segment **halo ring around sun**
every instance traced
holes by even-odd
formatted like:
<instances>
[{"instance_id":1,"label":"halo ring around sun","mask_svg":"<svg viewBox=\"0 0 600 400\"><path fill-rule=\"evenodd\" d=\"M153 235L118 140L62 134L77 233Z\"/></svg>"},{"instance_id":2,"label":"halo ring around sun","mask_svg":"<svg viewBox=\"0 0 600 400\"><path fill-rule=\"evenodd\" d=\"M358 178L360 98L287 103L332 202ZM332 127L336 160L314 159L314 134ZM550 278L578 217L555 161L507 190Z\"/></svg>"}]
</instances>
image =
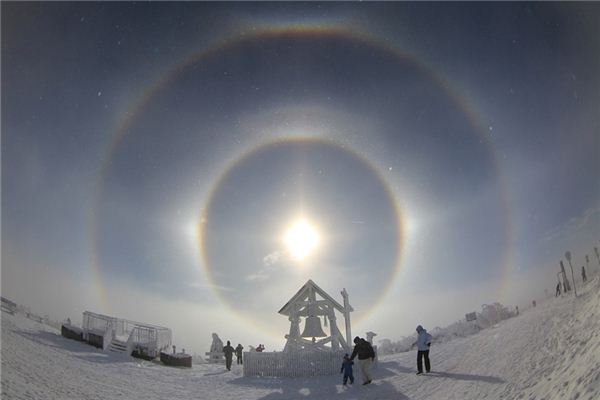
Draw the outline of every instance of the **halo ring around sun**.
<instances>
[{"instance_id":1,"label":"halo ring around sun","mask_svg":"<svg viewBox=\"0 0 600 400\"><path fill-rule=\"evenodd\" d=\"M144 91L142 96L127 109L107 150L107 155L99 173L93 205L90 209L90 232L92 255L92 276L96 282L97 294L100 307L109 310L110 304L107 298L101 266L102 264L97 244L98 238L98 231L97 211L102 198L104 182L112 166L111 162L125 136L130 132L130 128L143 113L148 104L176 79L184 71L192 65L199 62L206 57L213 57L232 46L253 38L271 38L279 35L321 37L337 37L363 44L397 57L400 61L414 65L430 78L454 103L458 105L490 154L503 187L505 185L499 166L499 160L493 145L488 139L481 121L471 104L461 95L456 92L449 83L409 53L405 53L390 43L365 33L352 32L342 27L307 26L285 27L268 27L249 33L231 36L199 51L182 60ZM269 144L264 142L252 149L237 154L220 175L215 178L206 198L204 209L210 203L210 199L223 176L243 157ZM507 223L504 234L508 244L511 229L510 202L504 189L504 204ZM398 203L393 192L386 181L381 178L387 191L396 206L398 226L402 235L402 225ZM505 255L503 276L507 277L512 268L510 246L508 246ZM206 263L203 249L200 220L198 226L202 264L209 278L211 273ZM377 167L363 156L359 156L381 177ZM400 267L400 257L398 256L394 277ZM223 301L220 291L215 290L216 295ZM390 279L387 288L391 287L395 279ZM370 306L370 312L375 308L376 304ZM281 137L282 142L290 139Z\"/></svg>"},{"instance_id":2,"label":"halo ring around sun","mask_svg":"<svg viewBox=\"0 0 600 400\"><path fill-rule=\"evenodd\" d=\"M215 205L217 194L224 182L237 170L243 167L245 163L265 151L277 151L278 146L289 144L310 144L331 149L345 154L370 173L377 180L376 185L386 198L386 202L391 205L396 235L398 239L394 251L394 256L389 269L389 275L384 278L383 288L371 303L366 305L366 310L360 313L363 318L367 317L387 295L393 285L400 270L404 233L404 227L399 203L381 171L368 160L353 150L349 149L347 145L343 146L328 140L316 137L300 137L296 136L276 139L262 143L242 154L231 162L223 171L221 175L216 179L206 199L201 219L198 225L198 244L201 250L201 263L211 286L222 302L248 322L253 322L240 307L229 299L226 291L222 291L223 283L216 278L214 262L208 254L206 243L207 241L206 223L211 217L211 209ZM305 281L298 281L299 288ZM285 293L281 300L286 300ZM318 267L326 268L327 264Z\"/></svg>"}]
</instances>

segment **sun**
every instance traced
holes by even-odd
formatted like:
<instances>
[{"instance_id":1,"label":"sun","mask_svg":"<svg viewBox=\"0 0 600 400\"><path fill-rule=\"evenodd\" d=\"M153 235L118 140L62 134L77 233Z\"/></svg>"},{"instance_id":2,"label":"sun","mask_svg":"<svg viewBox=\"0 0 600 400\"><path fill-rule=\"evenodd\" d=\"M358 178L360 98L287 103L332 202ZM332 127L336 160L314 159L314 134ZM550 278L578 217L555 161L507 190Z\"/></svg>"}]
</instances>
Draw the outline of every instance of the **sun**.
<instances>
[{"instance_id":1,"label":"sun","mask_svg":"<svg viewBox=\"0 0 600 400\"><path fill-rule=\"evenodd\" d=\"M286 232L285 234L284 241L288 251L292 258L298 260L303 260L316 250L320 242L320 236L316 228L305 219L301 218L294 222Z\"/></svg>"}]
</instances>

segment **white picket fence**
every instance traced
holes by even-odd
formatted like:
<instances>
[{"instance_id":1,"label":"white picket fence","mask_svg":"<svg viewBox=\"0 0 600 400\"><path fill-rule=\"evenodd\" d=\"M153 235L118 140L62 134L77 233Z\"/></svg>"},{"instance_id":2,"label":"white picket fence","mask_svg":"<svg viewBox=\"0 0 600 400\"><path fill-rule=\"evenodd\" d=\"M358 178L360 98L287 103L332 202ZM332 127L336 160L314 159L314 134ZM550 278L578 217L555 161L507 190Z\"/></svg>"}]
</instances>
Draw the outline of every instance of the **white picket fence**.
<instances>
[{"instance_id":1,"label":"white picket fence","mask_svg":"<svg viewBox=\"0 0 600 400\"><path fill-rule=\"evenodd\" d=\"M243 365L243 370L244 376L263 377L301 377L329 375L339 373L342 363L345 351L342 350L338 351L291 352L244 352Z\"/></svg>"}]
</instances>

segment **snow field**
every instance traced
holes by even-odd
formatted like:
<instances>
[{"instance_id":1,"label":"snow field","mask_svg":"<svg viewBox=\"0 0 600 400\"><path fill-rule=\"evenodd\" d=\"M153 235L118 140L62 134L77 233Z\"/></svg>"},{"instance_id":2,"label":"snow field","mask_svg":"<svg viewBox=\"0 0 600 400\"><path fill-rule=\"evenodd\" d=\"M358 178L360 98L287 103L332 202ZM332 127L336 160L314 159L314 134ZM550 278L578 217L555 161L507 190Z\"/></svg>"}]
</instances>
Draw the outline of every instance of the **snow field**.
<instances>
[{"instance_id":1,"label":"snow field","mask_svg":"<svg viewBox=\"0 0 600 400\"><path fill-rule=\"evenodd\" d=\"M341 385L342 375L300 379L280 378L244 378L240 366L234 364L230 373L223 365L197 364L191 369L165 367L156 363L106 354L88 345L63 338L58 330L18 315L2 313L1 374L3 399L114 399L133 398L156 399L235 399L254 400L315 399L319 400L342 399L537 399L600 399L600 280L596 278L578 291L579 297L570 296L549 299L515 317L471 336L433 345L431 351L432 373L416 376L416 351L382 356L374 371L375 382L363 387L355 364L355 385L346 387Z\"/></svg>"}]
</instances>

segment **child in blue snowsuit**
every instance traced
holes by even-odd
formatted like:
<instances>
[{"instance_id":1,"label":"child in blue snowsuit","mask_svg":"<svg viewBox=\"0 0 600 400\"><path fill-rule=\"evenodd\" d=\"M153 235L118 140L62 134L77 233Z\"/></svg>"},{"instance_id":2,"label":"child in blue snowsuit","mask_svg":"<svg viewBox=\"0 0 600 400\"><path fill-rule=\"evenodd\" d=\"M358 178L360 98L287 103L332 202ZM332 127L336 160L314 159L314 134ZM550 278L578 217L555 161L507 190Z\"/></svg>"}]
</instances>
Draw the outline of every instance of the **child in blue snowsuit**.
<instances>
[{"instance_id":1,"label":"child in blue snowsuit","mask_svg":"<svg viewBox=\"0 0 600 400\"><path fill-rule=\"evenodd\" d=\"M340 372L340 373L344 372L343 381L343 385L346 385L349 378L351 384L353 384L354 380L353 373L353 367L354 362L350 359L348 354L345 354Z\"/></svg>"}]
</instances>

